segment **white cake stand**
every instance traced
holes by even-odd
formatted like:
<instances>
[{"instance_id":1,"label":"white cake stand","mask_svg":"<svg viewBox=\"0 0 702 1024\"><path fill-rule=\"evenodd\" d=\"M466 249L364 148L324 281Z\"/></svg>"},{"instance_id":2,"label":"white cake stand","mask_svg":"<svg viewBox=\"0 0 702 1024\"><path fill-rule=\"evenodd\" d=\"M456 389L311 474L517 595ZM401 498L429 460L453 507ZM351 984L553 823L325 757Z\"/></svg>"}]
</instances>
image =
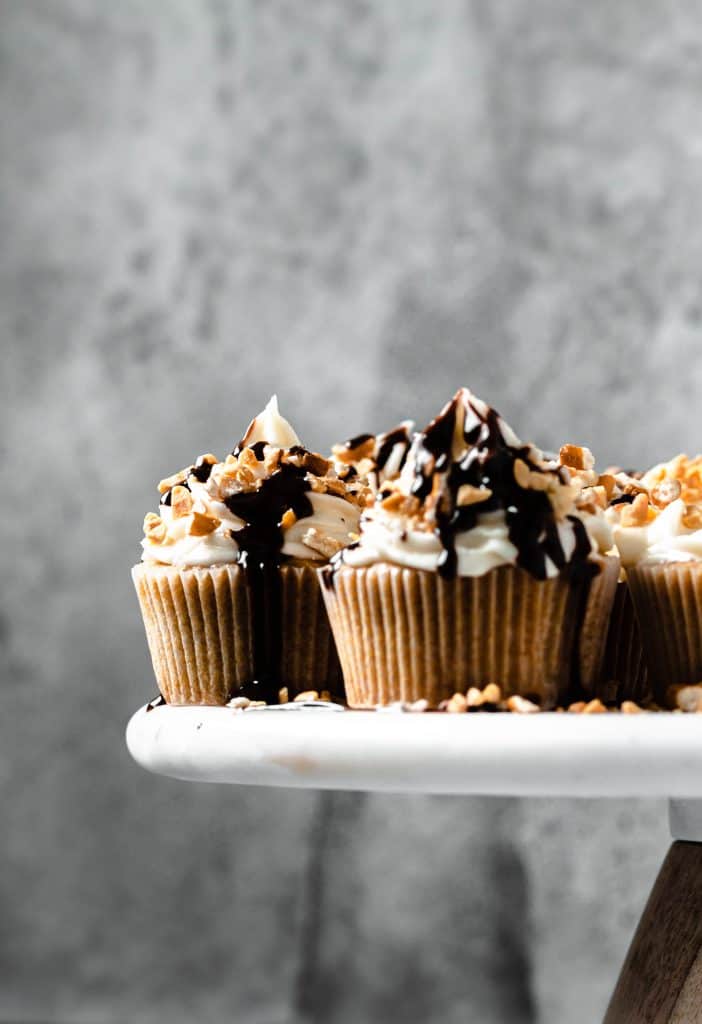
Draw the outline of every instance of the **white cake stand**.
<instances>
[{"instance_id":1,"label":"white cake stand","mask_svg":"<svg viewBox=\"0 0 702 1024\"><path fill-rule=\"evenodd\" d=\"M604 1024L688 1024L702 1021L702 715L662 713L582 715L563 714L447 714L386 712L350 712L297 705L241 711L210 707L145 706L134 715L127 726L127 745L134 759L147 770L187 781L307 788L512 796L669 797L673 844L661 870L627 956Z\"/></svg>"}]
</instances>

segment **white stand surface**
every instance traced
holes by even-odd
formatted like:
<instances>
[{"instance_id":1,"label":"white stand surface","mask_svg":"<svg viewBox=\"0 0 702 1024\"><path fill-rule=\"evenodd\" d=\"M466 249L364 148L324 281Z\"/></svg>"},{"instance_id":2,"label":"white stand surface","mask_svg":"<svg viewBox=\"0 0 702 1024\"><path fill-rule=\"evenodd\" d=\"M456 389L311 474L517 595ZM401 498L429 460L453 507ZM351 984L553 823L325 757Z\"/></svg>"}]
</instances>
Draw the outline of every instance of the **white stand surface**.
<instances>
[{"instance_id":1,"label":"white stand surface","mask_svg":"<svg viewBox=\"0 0 702 1024\"><path fill-rule=\"evenodd\" d=\"M702 715L664 713L579 715L566 713L513 714L505 713L448 714L444 713L358 712L294 706L238 711L229 708L160 706L137 711L127 726L127 744L133 758L146 770L188 781L324 789L514 796L667 797L688 800L702 797ZM679 830L693 832L691 822Z\"/></svg>"}]
</instances>

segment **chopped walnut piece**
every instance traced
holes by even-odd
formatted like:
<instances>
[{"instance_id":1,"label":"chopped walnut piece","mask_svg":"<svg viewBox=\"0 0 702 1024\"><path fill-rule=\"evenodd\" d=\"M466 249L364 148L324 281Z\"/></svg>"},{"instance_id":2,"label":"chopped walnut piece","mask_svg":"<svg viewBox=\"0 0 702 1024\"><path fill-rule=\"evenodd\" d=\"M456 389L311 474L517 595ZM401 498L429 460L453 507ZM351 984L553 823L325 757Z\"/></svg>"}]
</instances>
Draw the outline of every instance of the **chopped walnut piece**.
<instances>
[{"instance_id":1,"label":"chopped walnut piece","mask_svg":"<svg viewBox=\"0 0 702 1024\"><path fill-rule=\"evenodd\" d=\"M322 477L326 476L332 468L331 463L318 453L308 452L302 457L302 467L310 473L317 476Z\"/></svg>"},{"instance_id":2,"label":"chopped walnut piece","mask_svg":"<svg viewBox=\"0 0 702 1024\"><path fill-rule=\"evenodd\" d=\"M303 544L327 558L330 558L345 546L343 543L329 535L322 534L315 527L310 527L304 534L302 538Z\"/></svg>"},{"instance_id":3,"label":"chopped walnut piece","mask_svg":"<svg viewBox=\"0 0 702 1024\"><path fill-rule=\"evenodd\" d=\"M282 529L285 530L289 529L297 521L297 517L295 513L292 509L287 509L283 515L280 524Z\"/></svg>"},{"instance_id":4,"label":"chopped walnut piece","mask_svg":"<svg viewBox=\"0 0 702 1024\"><path fill-rule=\"evenodd\" d=\"M193 511L191 521L189 525L188 532L191 536L205 536L213 532L219 527L221 520L213 516L201 513L197 511Z\"/></svg>"},{"instance_id":5,"label":"chopped walnut piece","mask_svg":"<svg viewBox=\"0 0 702 1024\"><path fill-rule=\"evenodd\" d=\"M462 694L457 692L447 701L446 710L449 713L466 713L468 706L467 698Z\"/></svg>"},{"instance_id":6,"label":"chopped walnut piece","mask_svg":"<svg viewBox=\"0 0 702 1024\"><path fill-rule=\"evenodd\" d=\"M174 518L179 518L190 514L193 506L193 499L189 490L183 486L177 485L171 490L171 507Z\"/></svg>"},{"instance_id":7,"label":"chopped walnut piece","mask_svg":"<svg viewBox=\"0 0 702 1024\"><path fill-rule=\"evenodd\" d=\"M364 458L372 457L375 449L376 440L375 436L370 436L353 447L348 447L348 442L345 444L337 444L332 447L332 452L334 456L339 462L346 463L357 462Z\"/></svg>"},{"instance_id":8,"label":"chopped walnut piece","mask_svg":"<svg viewBox=\"0 0 702 1024\"><path fill-rule=\"evenodd\" d=\"M620 709L622 713L627 714L634 714L643 713L643 709L639 705L634 702L629 700L626 700L622 702Z\"/></svg>"},{"instance_id":9,"label":"chopped walnut piece","mask_svg":"<svg viewBox=\"0 0 702 1024\"><path fill-rule=\"evenodd\" d=\"M507 709L511 712L524 714L539 713L540 709L539 705L529 700L517 695L508 698L506 702Z\"/></svg>"},{"instance_id":10,"label":"chopped walnut piece","mask_svg":"<svg viewBox=\"0 0 702 1024\"><path fill-rule=\"evenodd\" d=\"M184 469L173 475L160 481L158 485L158 489L159 493L163 494L175 487L176 485L181 484L186 481L189 473L189 469Z\"/></svg>"},{"instance_id":11,"label":"chopped walnut piece","mask_svg":"<svg viewBox=\"0 0 702 1024\"><path fill-rule=\"evenodd\" d=\"M327 493L341 497L346 497L348 493L345 484L337 478L333 477L323 477L322 482ZM317 479L317 477L308 475L307 480Z\"/></svg>"},{"instance_id":12,"label":"chopped walnut piece","mask_svg":"<svg viewBox=\"0 0 702 1024\"><path fill-rule=\"evenodd\" d=\"M245 469L253 473L259 469L259 461L251 447L244 447L241 451L238 458L238 466L240 471Z\"/></svg>"},{"instance_id":13,"label":"chopped walnut piece","mask_svg":"<svg viewBox=\"0 0 702 1024\"><path fill-rule=\"evenodd\" d=\"M698 684L679 687L675 695L675 705L681 710L688 713L693 713L702 712L702 684Z\"/></svg>"},{"instance_id":14,"label":"chopped walnut piece","mask_svg":"<svg viewBox=\"0 0 702 1024\"><path fill-rule=\"evenodd\" d=\"M571 444L565 444L560 448L559 455L560 463L571 469L588 471L593 469L594 465L594 459L591 452L588 448Z\"/></svg>"},{"instance_id":15,"label":"chopped walnut piece","mask_svg":"<svg viewBox=\"0 0 702 1024\"><path fill-rule=\"evenodd\" d=\"M399 512L405 503L406 497L401 491L394 491L384 498L381 503L383 508L384 509L389 512Z\"/></svg>"},{"instance_id":16,"label":"chopped walnut piece","mask_svg":"<svg viewBox=\"0 0 702 1024\"><path fill-rule=\"evenodd\" d=\"M702 505L686 505L682 520L682 524L685 528L693 530L698 530L702 528Z\"/></svg>"},{"instance_id":17,"label":"chopped walnut piece","mask_svg":"<svg viewBox=\"0 0 702 1024\"><path fill-rule=\"evenodd\" d=\"M469 506L486 501L492 496L492 489L485 487L475 487L468 484L464 484L459 486L457 493L456 502L459 507L464 507Z\"/></svg>"},{"instance_id":18,"label":"chopped walnut piece","mask_svg":"<svg viewBox=\"0 0 702 1024\"><path fill-rule=\"evenodd\" d=\"M165 540L167 532L167 525L156 513L148 513L145 517L143 525L143 531L148 540L157 544L161 543Z\"/></svg>"},{"instance_id":19,"label":"chopped walnut piece","mask_svg":"<svg viewBox=\"0 0 702 1024\"><path fill-rule=\"evenodd\" d=\"M279 693L278 695L280 704L285 704L289 703L289 692L288 687L285 686L279 689Z\"/></svg>"},{"instance_id":20,"label":"chopped walnut piece","mask_svg":"<svg viewBox=\"0 0 702 1024\"><path fill-rule=\"evenodd\" d=\"M499 704L502 698L501 688L496 683L490 683L485 686L482 691L483 703Z\"/></svg>"},{"instance_id":21,"label":"chopped walnut piece","mask_svg":"<svg viewBox=\"0 0 702 1024\"><path fill-rule=\"evenodd\" d=\"M409 704L408 711L416 713L420 713L428 711L429 704L428 700L424 699L419 699Z\"/></svg>"},{"instance_id":22,"label":"chopped walnut piece","mask_svg":"<svg viewBox=\"0 0 702 1024\"><path fill-rule=\"evenodd\" d=\"M682 490L681 484L677 479L665 478L659 483L652 487L649 493L652 504L659 508L665 508L675 500L680 497Z\"/></svg>"},{"instance_id":23,"label":"chopped walnut piece","mask_svg":"<svg viewBox=\"0 0 702 1024\"><path fill-rule=\"evenodd\" d=\"M608 503L612 498L616 485L616 480L613 475L606 473L600 475L598 479L598 486L604 488Z\"/></svg>"},{"instance_id":24,"label":"chopped walnut piece","mask_svg":"<svg viewBox=\"0 0 702 1024\"><path fill-rule=\"evenodd\" d=\"M250 699L244 696L238 696L231 699L226 706L237 710L243 710L249 707L251 703Z\"/></svg>"},{"instance_id":25,"label":"chopped walnut piece","mask_svg":"<svg viewBox=\"0 0 702 1024\"><path fill-rule=\"evenodd\" d=\"M620 517L620 522L623 527L644 526L648 521L648 497L646 493L638 493L632 502L628 505L623 506Z\"/></svg>"},{"instance_id":26,"label":"chopped walnut piece","mask_svg":"<svg viewBox=\"0 0 702 1024\"><path fill-rule=\"evenodd\" d=\"M302 702L318 700L319 699L319 695L318 691L314 690L310 690L301 692L294 697L293 701L297 703Z\"/></svg>"},{"instance_id":27,"label":"chopped walnut piece","mask_svg":"<svg viewBox=\"0 0 702 1024\"><path fill-rule=\"evenodd\" d=\"M470 687L466 695L468 707L479 707L483 702L482 691L476 687Z\"/></svg>"},{"instance_id":28,"label":"chopped walnut piece","mask_svg":"<svg viewBox=\"0 0 702 1024\"><path fill-rule=\"evenodd\" d=\"M586 703L582 710L582 714L593 714L606 713L607 709L600 699L596 698Z\"/></svg>"}]
</instances>

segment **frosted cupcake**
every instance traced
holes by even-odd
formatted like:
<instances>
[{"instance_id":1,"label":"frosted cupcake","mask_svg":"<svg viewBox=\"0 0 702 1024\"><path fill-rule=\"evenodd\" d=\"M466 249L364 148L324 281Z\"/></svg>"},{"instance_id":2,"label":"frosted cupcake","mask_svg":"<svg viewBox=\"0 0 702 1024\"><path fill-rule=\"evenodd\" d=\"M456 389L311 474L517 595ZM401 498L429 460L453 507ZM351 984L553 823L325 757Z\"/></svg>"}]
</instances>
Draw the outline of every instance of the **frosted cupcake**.
<instances>
[{"instance_id":1,"label":"frosted cupcake","mask_svg":"<svg viewBox=\"0 0 702 1024\"><path fill-rule=\"evenodd\" d=\"M640 627L644 651L656 699L661 705L667 702L669 687L702 681L702 456L693 459L680 455L669 462L655 466L631 487L627 502L619 505L614 514L613 534L626 574Z\"/></svg>"},{"instance_id":2,"label":"frosted cupcake","mask_svg":"<svg viewBox=\"0 0 702 1024\"><path fill-rule=\"evenodd\" d=\"M433 707L457 692L498 682L504 695L525 696L548 708L594 689L599 678L607 623L619 574L619 559L605 554L611 547L611 534L602 509L605 504L588 450L566 445L560 460L548 459L532 445L524 445L494 410L463 388L424 431L415 435L397 476L380 482L374 503L362 513L359 541L338 554L322 573L324 596L342 664L348 702L356 708L425 698Z\"/></svg>"},{"instance_id":3,"label":"frosted cupcake","mask_svg":"<svg viewBox=\"0 0 702 1024\"><path fill-rule=\"evenodd\" d=\"M142 563L132 570L160 692L169 704L224 704L239 695L272 703L305 690L340 691L340 669L317 581L316 568L357 536L361 502L365 501L366 487L358 482L353 492L338 476L331 462L304 448L288 422L281 417L274 397L261 415L255 418L234 450L223 462L208 454L160 484L160 510L145 516Z\"/></svg>"}]
</instances>

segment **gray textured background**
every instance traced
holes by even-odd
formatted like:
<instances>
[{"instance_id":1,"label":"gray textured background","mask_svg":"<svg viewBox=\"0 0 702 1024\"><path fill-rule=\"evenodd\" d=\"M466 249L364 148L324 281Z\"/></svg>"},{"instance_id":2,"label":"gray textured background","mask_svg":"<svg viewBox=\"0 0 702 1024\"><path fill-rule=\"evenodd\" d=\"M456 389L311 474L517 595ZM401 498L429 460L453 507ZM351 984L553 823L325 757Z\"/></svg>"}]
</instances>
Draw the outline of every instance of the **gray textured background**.
<instances>
[{"instance_id":1,"label":"gray textured background","mask_svg":"<svg viewBox=\"0 0 702 1024\"><path fill-rule=\"evenodd\" d=\"M410 415L426 420L462 381L492 401L524 436L551 446L567 438L591 444L605 461L641 464L699 443L702 298L702 11L691 3L564 0L339 2L0 0L0 446L6 495L0 522L4 560L0 598L0 788L3 818L0 873L0 1021L374 1024L385 1021L592 1024L601 1012L667 840L662 803L410 799L196 787L144 775L129 762L122 740L125 719L154 689L129 572L156 480L203 450L225 451L274 388L307 444L315 446Z\"/></svg>"}]
</instances>

